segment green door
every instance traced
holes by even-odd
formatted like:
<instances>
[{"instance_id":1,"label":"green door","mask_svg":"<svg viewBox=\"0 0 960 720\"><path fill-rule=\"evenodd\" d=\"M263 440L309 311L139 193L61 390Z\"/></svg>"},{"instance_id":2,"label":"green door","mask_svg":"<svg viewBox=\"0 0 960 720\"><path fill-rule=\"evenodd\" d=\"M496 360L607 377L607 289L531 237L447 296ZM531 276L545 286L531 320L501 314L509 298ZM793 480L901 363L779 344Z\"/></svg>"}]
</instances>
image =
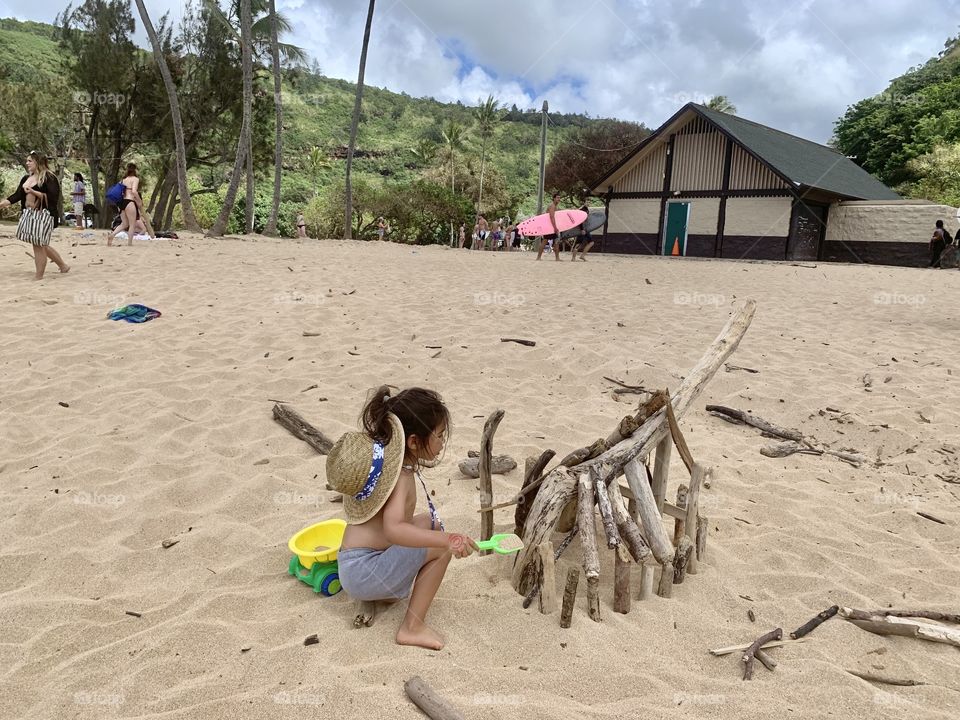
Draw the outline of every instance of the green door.
<instances>
[{"instance_id":1,"label":"green door","mask_svg":"<svg viewBox=\"0 0 960 720\"><path fill-rule=\"evenodd\" d=\"M690 202L668 202L662 249L662 255L675 255L686 256L687 231L690 207Z\"/></svg>"}]
</instances>

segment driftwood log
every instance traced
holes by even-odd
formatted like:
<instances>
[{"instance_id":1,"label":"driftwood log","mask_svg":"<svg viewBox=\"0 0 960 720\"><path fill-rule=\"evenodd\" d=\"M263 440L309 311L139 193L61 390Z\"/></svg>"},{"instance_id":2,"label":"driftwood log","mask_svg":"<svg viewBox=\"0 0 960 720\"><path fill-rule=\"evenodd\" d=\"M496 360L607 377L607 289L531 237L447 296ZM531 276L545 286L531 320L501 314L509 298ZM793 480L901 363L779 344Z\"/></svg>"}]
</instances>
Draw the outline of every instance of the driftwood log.
<instances>
[{"instance_id":1,"label":"driftwood log","mask_svg":"<svg viewBox=\"0 0 960 720\"><path fill-rule=\"evenodd\" d=\"M506 412L499 408L489 416L485 423L480 447L479 470L481 501L481 506L490 506L493 502L492 479L492 451L493 437ZM481 514L481 540L489 540L493 533L493 511L489 510Z\"/></svg>"},{"instance_id":2,"label":"driftwood log","mask_svg":"<svg viewBox=\"0 0 960 720\"><path fill-rule=\"evenodd\" d=\"M491 474L505 474L515 469L517 465L516 461L511 457L507 455L496 455L491 458ZM480 477L479 467L480 463L480 458L469 457L459 463L458 467L461 473L466 476L475 479Z\"/></svg>"},{"instance_id":3,"label":"driftwood log","mask_svg":"<svg viewBox=\"0 0 960 720\"><path fill-rule=\"evenodd\" d=\"M661 407L642 423L630 437L621 441L595 458L589 459L576 468L557 468L546 476L528 515L524 535L525 547L514 564L513 587L523 594L530 588L521 588L525 568L533 554L531 549L548 537L554 528L561 513L572 498L577 494L578 478L592 467L597 467L602 481L607 485L625 471L624 467L633 459L649 455L661 440L670 436L665 409ZM681 417L699 395L722 364L733 353L749 327L756 309L756 302L749 300L733 314L720 333L691 371L686 375L671 399L676 417ZM582 528L581 536L587 536L591 528Z\"/></svg>"},{"instance_id":4,"label":"driftwood log","mask_svg":"<svg viewBox=\"0 0 960 720\"><path fill-rule=\"evenodd\" d=\"M556 611L557 607L555 565L554 549L551 541L546 541L538 547L540 570L540 577L539 610L541 614L550 614Z\"/></svg>"},{"instance_id":5,"label":"driftwood log","mask_svg":"<svg viewBox=\"0 0 960 720\"><path fill-rule=\"evenodd\" d=\"M791 639L796 639L807 635L828 619L836 615L839 609L838 605L834 605L829 608L821 612L816 616L789 634Z\"/></svg>"},{"instance_id":6,"label":"driftwood log","mask_svg":"<svg viewBox=\"0 0 960 720\"><path fill-rule=\"evenodd\" d=\"M675 518L674 523L674 528L673 545L678 546L681 538L685 533L685 515L684 518ZM678 486L676 498L676 506L681 509L686 510L687 497L689 489L687 485L682 483Z\"/></svg>"},{"instance_id":7,"label":"driftwood log","mask_svg":"<svg viewBox=\"0 0 960 720\"><path fill-rule=\"evenodd\" d=\"M668 423L673 441L684 463L689 473L693 471L694 460L684 437L681 431L671 402L667 401L666 407Z\"/></svg>"},{"instance_id":8,"label":"driftwood log","mask_svg":"<svg viewBox=\"0 0 960 720\"><path fill-rule=\"evenodd\" d=\"M515 528L514 533L522 538L527 515L541 483L546 466L556 454L551 448L542 452L539 458L528 458L523 485L517 497L517 505L514 516Z\"/></svg>"},{"instance_id":9,"label":"driftwood log","mask_svg":"<svg viewBox=\"0 0 960 720\"><path fill-rule=\"evenodd\" d=\"M274 420L293 434L297 438L304 441L321 455L327 455L335 443L300 416L296 411L286 405L276 403L272 410Z\"/></svg>"},{"instance_id":10,"label":"driftwood log","mask_svg":"<svg viewBox=\"0 0 960 720\"><path fill-rule=\"evenodd\" d=\"M690 569L694 554L694 546L691 540L685 535L680 538L680 544L676 547L673 563L673 584L682 584L686 574Z\"/></svg>"},{"instance_id":11,"label":"driftwood log","mask_svg":"<svg viewBox=\"0 0 960 720\"><path fill-rule=\"evenodd\" d=\"M476 511L479 513L500 509L525 503L529 506L544 478L541 468L541 477L528 484L526 482L520 492L510 500L500 503L488 506L482 506ZM546 450L542 455L550 455L544 462L544 467L555 454L553 450ZM520 532L515 534L522 536Z\"/></svg>"},{"instance_id":12,"label":"driftwood log","mask_svg":"<svg viewBox=\"0 0 960 720\"><path fill-rule=\"evenodd\" d=\"M908 617L928 619L947 623L960 624L960 614L944 613L938 611L916 610L886 609L871 611L871 614L898 617Z\"/></svg>"},{"instance_id":13,"label":"driftwood log","mask_svg":"<svg viewBox=\"0 0 960 720\"><path fill-rule=\"evenodd\" d=\"M438 694L417 675L405 682L404 689L409 699L427 715L432 720L464 720L464 716L452 705Z\"/></svg>"},{"instance_id":14,"label":"driftwood log","mask_svg":"<svg viewBox=\"0 0 960 720\"><path fill-rule=\"evenodd\" d=\"M743 675L743 680L752 680L753 674L753 664L756 651L761 648L767 643L773 641L777 641L782 639L782 628L776 628L757 639L745 650L741 660L744 664Z\"/></svg>"},{"instance_id":15,"label":"driftwood log","mask_svg":"<svg viewBox=\"0 0 960 720\"><path fill-rule=\"evenodd\" d=\"M620 539L616 524L614 520L613 513L607 487L601 483L594 482L594 488L605 534L608 548L615 549L619 547L620 543Z\"/></svg>"},{"instance_id":16,"label":"driftwood log","mask_svg":"<svg viewBox=\"0 0 960 720\"><path fill-rule=\"evenodd\" d=\"M568 568L567 578L564 591L560 622L560 628L570 628L572 620L572 614L574 607L579 582L580 570L575 566Z\"/></svg>"},{"instance_id":17,"label":"driftwood log","mask_svg":"<svg viewBox=\"0 0 960 720\"><path fill-rule=\"evenodd\" d=\"M701 464L697 463L693 465L686 506L685 533L690 542L691 548L695 548L698 521L699 496L705 472ZM692 553L687 564L687 572L694 576L698 571L698 559L696 553Z\"/></svg>"},{"instance_id":18,"label":"driftwood log","mask_svg":"<svg viewBox=\"0 0 960 720\"><path fill-rule=\"evenodd\" d=\"M907 687L927 685L927 683L911 679L906 679L892 678L850 669L845 669L848 673L866 681L886 685Z\"/></svg>"},{"instance_id":19,"label":"driftwood log","mask_svg":"<svg viewBox=\"0 0 960 720\"><path fill-rule=\"evenodd\" d=\"M593 484L589 473L583 473L579 479L578 486L578 526L581 530L580 535L583 558L584 573L587 581L587 590L588 612L591 618L595 621L600 622L599 589L599 570L600 566L596 540L594 514L594 497Z\"/></svg>"},{"instance_id":20,"label":"driftwood log","mask_svg":"<svg viewBox=\"0 0 960 720\"><path fill-rule=\"evenodd\" d=\"M657 562L661 564L668 564L672 562L674 549L663 523L662 516L642 465L637 460L633 460L625 467L625 476L636 503L644 535Z\"/></svg>"},{"instance_id":21,"label":"driftwood log","mask_svg":"<svg viewBox=\"0 0 960 720\"><path fill-rule=\"evenodd\" d=\"M620 491L619 483L615 482L609 486L609 491L612 510L619 534L630 555L637 564L642 566L652 558L652 554L646 541L638 525L629 512L624 508L622 495Z\"/></svg>"},{"instance_id":22,"label":"driftwood log","mask_svg":"<svg viewBox=\"0 0 960 720\"><path fill-rule=\"evenodd\" d=\"M960 629L951 628L901 617L875 614L867 611L844 607L840 607L838 612L841 617L863 629L879 635L897 635L916 638L960 647Z\"/></svg>"},{"instance_id":23,"label":"driftwood log","mask_svg":"<svg viewBox=\"0 0 960 720\"><path fill-rule=\"evenodd\" d=\"M697 561L703 561L705 554L705 548L708 531L709 519L703 516L698 516L697 523L696 540L695 544L696 548Z\"/></svg>"},{"instance_id":24,"label":"driftwood log","mask_svg":"<svg viewBox=\"0 0 960 720\"><path fill-rule=\"evenodd\" d=\"M777 663L767 651L758 648L754 652L754 657L762 663L769 671L773 671L777 667Z\"/></svg>"},{"instance_id":25,"label":"driftwood log","mask_svg":"<svg viewBox=\"0 0 960 720\"><path fill-rule=\"evenodd\" d=\"M524 609L527 609L540 591L540 582L539 578L542 566L538 559L536 562L530 564L531 571L536 579L532 584L530 589L522 605ZM554 553L554 564L555 564L577 534L579 530L579 526L575 525L557 547Z\"/></svg>"},{"instance_id":26,"label":"driftwood log","mask_svg":"<svg viewBox=\"0 0 960 720\"><path fill-rule=\"evenodd\" d=\"M626 614L630 612L631 603L630 590L630 573L631 563L627 560L622 559L621 554L615 555L614 580L614 592L613 611L617 613Z\"/></svg>"}]
</instances>

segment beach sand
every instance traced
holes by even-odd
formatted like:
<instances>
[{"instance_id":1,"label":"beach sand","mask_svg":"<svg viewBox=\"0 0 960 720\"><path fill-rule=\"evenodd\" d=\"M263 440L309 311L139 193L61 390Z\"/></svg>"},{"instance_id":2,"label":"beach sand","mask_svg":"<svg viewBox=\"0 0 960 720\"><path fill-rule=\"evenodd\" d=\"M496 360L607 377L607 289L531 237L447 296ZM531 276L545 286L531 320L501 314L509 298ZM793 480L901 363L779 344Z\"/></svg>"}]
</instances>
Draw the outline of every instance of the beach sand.
<instances>
[{"instance_id":1,"label":"beach sand","mask_svg":"<svg viewBox=\"0 0 960 720\"><path fill-rule=\"evenodd\" d=\"M587 263L535 261L533 253L482 253L379 243L190 237L109 248L72 230L57 230L57 245L74 270L32 282L33 265L8 225L0 228L0 439L0 718L422 718L404 694L403 681L417 674L470 718L955 718L960 716L960 650L922 640L876 636L833 618L804 642L772 651L780 666L743 683L738 654L713 658L707 649L750 641L778 625L788 633L831 604L957 610L960 591L960 484L960 450L960 272L816 263L797 265L591 255ZM517 492L525 457L552 447L560 456L609 433L638 396L613 397L606 375L651 388L676 387L745 297L757 299L756 318L730 362L760 372L720 371L680 422L695 459L718 470L700 503L711 530L699 573L673 588L673 599L635 600L628 616L612 612L612 553L603 551L600 625L588 619L583 581L570 630L522 603L510 586L511 559L495 556L453 561L428 619L448 640L440 653L394 645L403 602L383 611L371 628L352 630L354 604L344 593L324 599L286 574L289 536L308 524L341 514L325 489L325 459L271 420L272 404L285 400L332 438L355 427L368 390L381 383L436 388L450 407L454 427L443 461L425 476L449 529L479 534L478 481L462 477L456 464L479 445L484 418L497 407L506 410L493 449L516 457L521 469L493 479L497 502ZM707 402L737 407L871 458L859 469L829 457L766 458L758 451L771 440L705 413ZM143 326L110 321L105 312L128 301L146 303L164 314ZM927 682L918 688L875 685L848 674L848 669ZM582 555L575 541L557 563L558 585ZM687 474L674 452L668 499ZM512 531L513 511L497 510L495 531ZM536 348L500 342L502 336L535 339ZM322 642L305 648L302 640L315 632Z\"/></svg>"}]
</instances>

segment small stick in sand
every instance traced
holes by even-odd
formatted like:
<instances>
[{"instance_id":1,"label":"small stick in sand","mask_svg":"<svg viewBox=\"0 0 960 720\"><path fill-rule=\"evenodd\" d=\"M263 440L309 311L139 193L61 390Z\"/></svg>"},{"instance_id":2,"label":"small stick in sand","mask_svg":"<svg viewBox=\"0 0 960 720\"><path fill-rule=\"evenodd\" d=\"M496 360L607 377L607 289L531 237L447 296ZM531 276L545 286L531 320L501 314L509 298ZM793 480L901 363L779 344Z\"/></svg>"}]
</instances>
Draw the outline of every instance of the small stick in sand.
<instances>
[{"instance_id":1,"label":"small stick in sand","mask_svg":"<svg viewBox=\"0 0 960 720\"><path fill-rule=\"evenodd\" d=\"M848 673L866 681L882 684L897 686L918 686L927 685L928 683L911 679L905 679L889 678L870 673L866 673L849 669L845 669Z\"/></svg>"},{"instance_id":2,"label":"small stick in sand","mask_svg":"<svg viewBox=\"0 0 960 720\"><path fill-rule=\"evenodd\" d=\"M480 446L479 473L481 497L481 506L489 506L493 499L492 480L492 453L493 437L506 412L499 408L489 415L485 423ZM481 514L481 540L487 540L491 538L493 533L493 511L488 511Z\"/></svg>"},{"instance_id":3,"label":"small stick in sand","mask_svg":"<svg viewBox=\"0 0 960 720\"><path fill-rule=\"evenodd\" d=\"M769 671L773 671L777 666L778 662L771 657L767 652L762 649L757 649L754 653L755 658L761 662Z\"/></svg>"},{"instance_id":4,"label":"small stick in sand","mask_svg":"<svg viewBox=\"0 0 960 720\"><path fill-rule=\"evenodd\" d=\"M578 586L580 574L580 569L574 566L569 568L564 592L561 612L560 625L561 628L570 628L572 620L572 614L575 602Z\"/></svg>"},{"instance_id":5,"label":"small stick in sand","mask_svg":"<svg viewBox=\"0 0 960 720\"><path fill-rule=\"evenodd\" d=\"M405 682L404 689L410 700L416 705L432 720L464 720L464 716L446 700L440 696L418 676L414 676Z\"/></svg>"},{"instance_id":6,"label":"small stick in sand","mask_svg":"<svg viewBox=\"0 0 960 720\"><path fill-rule=\"evenodd\" d=\"M751 643L745 643L743 644L707 650L711 655L718 656L722 656L745 650L751 646ZM763 645L762 649L765 650L795 643L803 643L808 641L807 637L796 640L789 639L769 642Z\"/></svg>"},{"instance_id":7,"label":"small stick in sand","mask_svg":"<svg viewBox=\"0 0 960 720\"><path fill-rule=\"evenodd\" d=\"M806 635L811 632L821 624L838 613L839 606L834 605L829 608L821 612L816 616L790 634L790 639L797 639Z\"/></svg>"},{"instance_id":8,"label":"small stick in sand","mask_svg":"<svg viewBox=\"0 0 960 720\"><path fill-rule=\"evenodd\" d=\"M768 642L782 639L782 628L776 628L757 639L749 646L740 660L744 663L743 680L751 680L753 676L753 667L756 651Z\"/></svg>"},{"instance_id":9,"label":"small stick in sand","mask_svg":"<svg viewBox=\"0 0 960 720\"><path fill-rule=\"evenodd\" d=\"M536 345L535 341L513 338L501 338L501 342L512 342L520 344L526 346L532 347Z\"/></svg>"}]
</instances>

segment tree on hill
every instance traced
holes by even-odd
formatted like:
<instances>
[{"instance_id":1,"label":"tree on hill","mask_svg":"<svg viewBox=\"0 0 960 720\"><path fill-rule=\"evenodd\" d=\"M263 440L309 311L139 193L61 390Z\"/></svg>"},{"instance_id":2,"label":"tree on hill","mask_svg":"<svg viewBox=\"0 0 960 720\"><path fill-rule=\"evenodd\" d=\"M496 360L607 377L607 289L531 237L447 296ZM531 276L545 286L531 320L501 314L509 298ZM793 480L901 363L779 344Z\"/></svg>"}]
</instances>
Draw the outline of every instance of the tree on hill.
<instances>
[{"instance_id":1,"label":"tree on hill","mask_svg":"<svg viewBox=\"0 0 960 720\"><path fill-rule=\"evenodd\" d=\"M361 52L353 115L351 123L349 144L346 162L345 189L344 239L351 239L352 235L351 223L352 211L352 196L351 173L362 103L365 69L371 29L375 8L375 0L370 0L368 10Z\"/></svg>"},{"instance_id":2,"label":"tree on hill","mask_svg":"<svg viewBox=\"0 0 960 720\"><path fill-rule=\"evenodd\" d=\"M641 124L615 120L602 120L579 131L570 139L561 143L553 152L547 165L545 186L555 190L574 202L579 203L585 200L593 184L649 136L651 131Z\"/></svg>"},{"instance_id":3,"label":"tree on hill","mask_svg":"<svg viewBox=\"0 0 960 720\"><path fill-rule=\"evenodd\" d=\"M490 94L486 100L475 110L475 118L482 143L480 174L480 180L477 207L478 212L483 212L483 183L488 141L493 137L497 125L500 121L501 115L498 109L499 102Z\"/></svg>"}]
</instances>

